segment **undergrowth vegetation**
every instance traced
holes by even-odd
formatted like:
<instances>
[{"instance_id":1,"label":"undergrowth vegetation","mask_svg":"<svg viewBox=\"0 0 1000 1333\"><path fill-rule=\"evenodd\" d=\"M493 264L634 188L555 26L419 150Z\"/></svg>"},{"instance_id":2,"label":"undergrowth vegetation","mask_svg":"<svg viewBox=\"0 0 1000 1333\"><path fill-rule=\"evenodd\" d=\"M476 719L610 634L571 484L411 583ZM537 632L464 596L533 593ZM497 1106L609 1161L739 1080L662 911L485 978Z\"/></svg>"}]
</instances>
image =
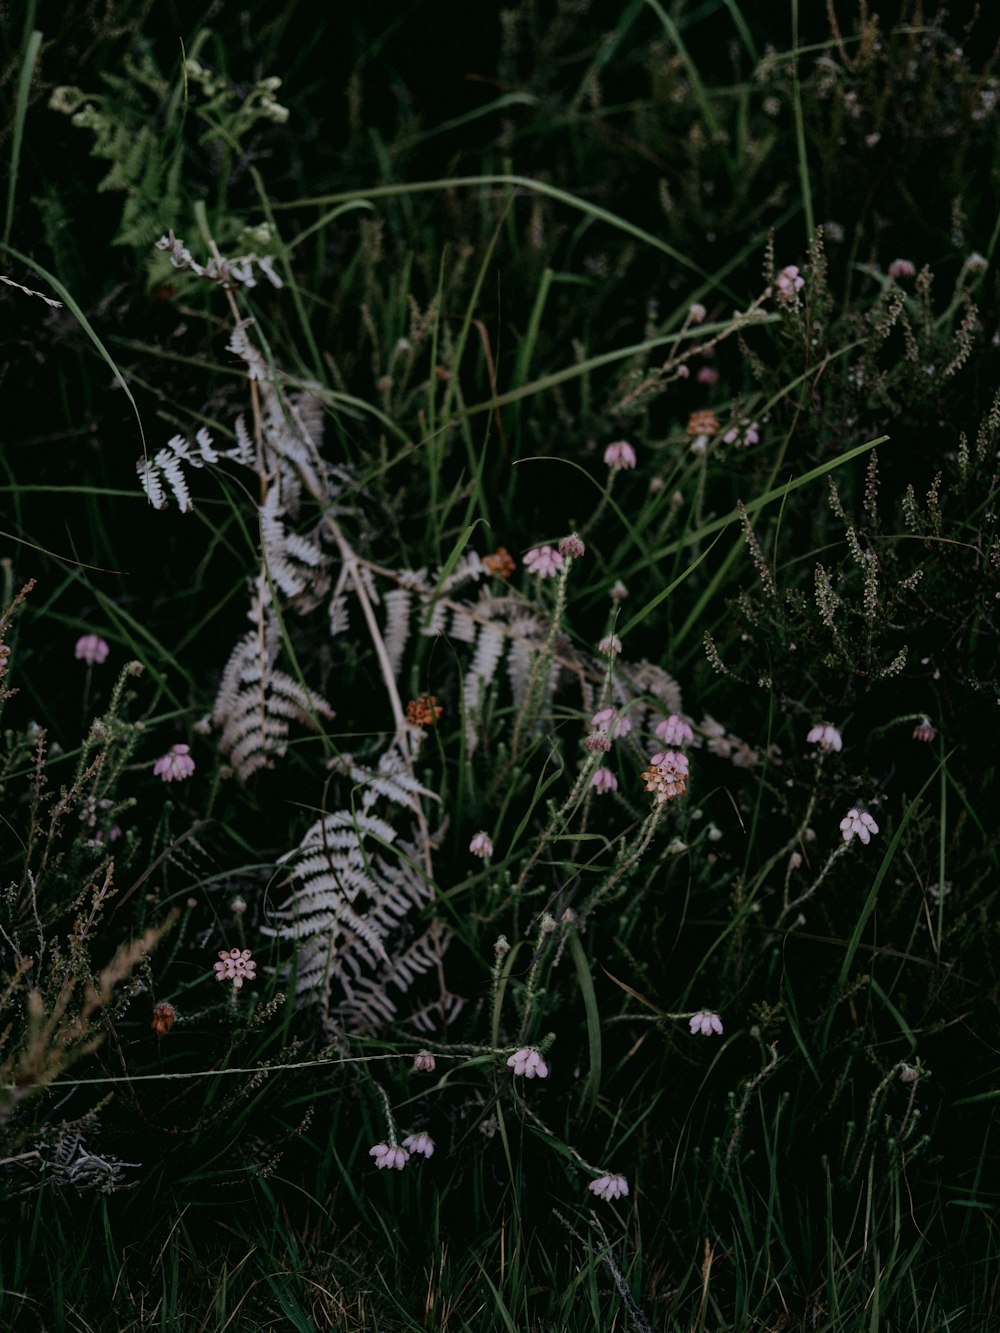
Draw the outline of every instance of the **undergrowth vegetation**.
<instances>
[{"instance_id":1,"label":"undergrowth vegetation","mask_svg":"<svg viewBox=\"0 0 1000 1333\"><path fill-rule=\"evenodd\" d=\"M221 7L197 21L179 3L35 6L4 31L3 380L0 822L0 1307L5 1328L947 1330L995 1321L998 968L1000 305L997 300L998 54L986 19L966 27L911 0L893 26L857 5L512 0L510 6Z\"/></svg>"}]
</instances>

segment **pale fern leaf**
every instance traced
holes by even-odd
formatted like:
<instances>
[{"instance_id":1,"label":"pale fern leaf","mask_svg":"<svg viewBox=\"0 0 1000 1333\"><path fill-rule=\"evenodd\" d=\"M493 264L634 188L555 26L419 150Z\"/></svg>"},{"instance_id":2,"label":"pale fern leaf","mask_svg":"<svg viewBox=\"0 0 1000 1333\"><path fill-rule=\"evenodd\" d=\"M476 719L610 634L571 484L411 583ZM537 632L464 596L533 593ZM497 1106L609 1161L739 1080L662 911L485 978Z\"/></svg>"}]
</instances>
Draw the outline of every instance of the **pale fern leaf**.
<instances>
[{"instance_id":1,"label":"pale fern leaf","mask_svg":"<svg viewBox=\"0 0 1000 1333\"><path fill-rule=\"evenodd\" d=\"M410 635L410 622L413 593L402 586L385 593L386 622L383 637L387 653L394 675L398 676L401 668L403 654Z\"/></svg>"},{"instance_id":2,"label":"pale fern leaf","mask_svg":"<svg viewBox=\"0 0 1000 1333\"><path fill-rule=\"evenodd\" d=\"M157 468L154 463L144 459L138 459L136 465L137 473L143 490L153 507L158 510L166 509L168 503Z\"/></svg>"},{"instance_id":3,"label":"pale fern leaf","mask_svg":"<svg viewBox=\"0 0 1000 1333\"><path fill-rule=\"evenodd\" d=\"M211 446L211 438L206 430L202 428L196 437L198 448L194 451L188 441L179 434L172 437L168 442L166 447L174 452L177 458L192 467L199 469L204 467L206 463L215 463L218 459L218 455Z\"/></svg>"},{"instance_id":4,"label":"pale fern leaf","mask_svg":"<svg viewBox=\"0 0 1000 1333\"><path fill-rule=\"evenodd\" d=\"M246 329L254 321L245 319L234 326L226 348L231 351L243 361L247 368L247 373L250 380L265 383L270 379L270 371L263 357L247 336Z\"/></svg>"},{"instance_id":5,"label":"pale fern leaf","mask_svg":"<svg viewBox=\"0 0 1000 1333\"><path fill-rule=\"evenodd\" d=\"M443 594L451 596L464 584L482 579L486 571L478 554L473 550L468 550L458 559L454 570L442 581L438 591Z\"/></svg>"},{"instance_id":6,"label":"pale fern leaf","mask_svg":"<svg viewBox=\"0 0 1000 1333\"><path fill-rule=\"evenodd\" d=\"M353 1031L371 1034L390 1021L399 1021L398 1011L401 1000L410 994L420 979L428 974L439 976L444 954L452 934L435 921L419 937L380 968L375 976L359 976L344 988L344 998L335 1010L335 1016ZM410 1008L401 1020L428 1032L454 1021L463 1006L463 999L444 989L435 999Z\"/></svg>"},{"instance_id":7,"label":"pale fern leaf","mask_svg":"<svg viewBox=\"0 0 1000 1333\"><path fill-rule=\"evenodd\" d=\"M259 511L259 519L263 552L272 580L288 598L293 598L302 594L315 578L315 571L326 563L326 557L320 549L297 534L286 532L282 519L284 514L279 487L273 485Z\"/></svg>"},{"instance_id":8,"label":"pale fern leaf","mask_svg":"<svg viewBox=\"0 0 1000 1333\"><path fill-rule=\"evenodd\" d=\"M236 445L225 455L248 467L253 467L255 458L255 452L252 439L246 425L245 420L242 415L236 419L235 426Z\"/></svg>"},{"instance_id":9,"label":"pale fern leaf","mask_svg":"<svg viewBox=\"0 0 1000 1333\"><path fill-rule=\"evenodd\" d=\"M466 608L456 607L452 612L450 630L450 636L454 641L471 643L475 641L479 625L476 619L467 612Z\"/></svg>"},{"instance_id":10,"label":"pale fern leaf","mask_svg":"<svg viewBox=\"0 0 1000 1333\"><path fill-rule=\"evenodd\" d=\"M463 684L463 695L467 720L466 743L471 748L475 748L477 740L474 723L481 710L484 694L495 674L505 649L508 645L502 628L492 624L483 624L480 628L472 662L465 673Z\"/></svg>"},{"instance_id":11,"label":"pale fern leaf","mask_svg":"<svg viewBox=\"0 0 1000 1333\"><path fill-rule=\"evenodd\" d=\"M236 645L224 670L212 714L212 721L221 731L219 747L240 780L245 781L253 773L271 764L273 758L284 753L291 719L315 728L317 718L332 718L333 711L323 698L275 667L280 641L271 610L265 603L263 582L259 579L254 611L257 627L248 632Z\"/></svg>"},{"instance_id":12,"label":"pale fern leaf","mask_svg":"<svg viewBox=\"0 0 1000 1333\"><path fill-rule=\"evenodd\" d=\"M522 617L512 623L509 628L514 637L507 654L506 666L515 704L519 705L523 702L530 684L534 667L540 647L540 641L533 641L538 624L533 617Z\"/></svg>"},{"instance_id":13,"label":"pale fern leaf","mask_svg":"<svg viewBox=\"0 0 1000 1333\"><path fill-rule=\"evenodd\" d=\"M429 616L421 627L421 634L436 637L444 633L448 615L448 608L443 602L437 601L433 605Z\"/></svg>"},{"instance_id":14,"label":"pale fern leaf","mask_svg":"<svg viewBox=\"0 0 1000 1333\"><path fill-rule=\"evenodd\" d=\"M328 614L330 635L335 637L346 632L349 628L350 623L347 599L343 593L334 593L329 603Z\"/></svg>"},{"instance_id":15,"label":"pale fern leaf","mask_svg":"<svg viewBox=\"0 0 1000 1333\"><path fill-rule=\"evenodd\" d=\"M419 807L420 797L439 801L437 794L419 784L396 745L394 743L380 758L377 771L358 764L352 764L351 776L361 789L362 806L367 810L377 797L381 797L403 808L416 812Z\"/></svg>"},{"instance_id":16,"label":"pale fern leaf","mask_svg":"<svg viewBox=\"0 0 1000 1333\"><path fill-rule=\"evenodd\" d=\"M167 447L157 452L154 462L172 491L181 512L190 512L193 507L180 458Z\"/></svg>"},{"instance_id":17,"label":"pale fern leaf","mask_svg":"<svg viewBox=\"0 0 1000 1333\"><path fill-rule=\"evenodd\" d=\"M376 802L415 812L424 791L406 770L402 755L394 742L374 768L355 763L348 767L355 809L338 811L312 823L296 849L281 858L292 891L264 932L296 942L294 970L298 999L320 1003L330 1023L389 1022L396 1009L385 990L390 980L402 990L431 965L429 947L412 953L410 916L427 908L431 889L416 861L416 848L400 843L394 824L372 808Z\"/></svg>"},{"instance_id":18,"label":"pale fern leaf","mask_svg":"<svg viewBox=\"0 0 1000 1333\"><path fill-rule=\"evenodd\" d=\"M205 427L201 427L197 432L195 438L202 459L208 464L213 464L218 461L219 455L215 449L212 437Z\"/></svg>"}]
</instances>

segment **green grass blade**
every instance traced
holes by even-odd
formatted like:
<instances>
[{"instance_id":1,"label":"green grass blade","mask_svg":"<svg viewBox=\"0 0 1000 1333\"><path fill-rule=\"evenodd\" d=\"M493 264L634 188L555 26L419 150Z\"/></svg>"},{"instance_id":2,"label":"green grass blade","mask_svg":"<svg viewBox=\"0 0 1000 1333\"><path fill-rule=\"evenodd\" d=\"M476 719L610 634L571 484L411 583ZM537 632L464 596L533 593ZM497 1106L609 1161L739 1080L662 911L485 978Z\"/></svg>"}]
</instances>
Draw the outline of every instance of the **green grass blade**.
<instances>
[{"instance_id":1,"label":"green grass blade","mask_svg":"<svg viewBox=\"0 0 1000 1333\"><path fill-rule=\"evenodd\" d=\"M30 34L20 70L14 112L14 120L11 136L11 155L7 191L3 237L3 246L8 247L12 228L21 152L29 96L33 73L42 42L42 32L33 29ZM32 3L31 11L33 17L34 7Z\"/></svg>"}]
</instances>

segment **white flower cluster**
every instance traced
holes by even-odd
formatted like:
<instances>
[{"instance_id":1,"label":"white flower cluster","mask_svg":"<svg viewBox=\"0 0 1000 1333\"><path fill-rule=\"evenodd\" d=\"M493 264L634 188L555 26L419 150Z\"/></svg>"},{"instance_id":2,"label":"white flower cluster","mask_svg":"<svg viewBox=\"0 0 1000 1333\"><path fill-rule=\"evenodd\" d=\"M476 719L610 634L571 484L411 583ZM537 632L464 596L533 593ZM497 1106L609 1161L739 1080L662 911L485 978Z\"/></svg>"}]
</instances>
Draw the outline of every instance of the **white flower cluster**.
<instances>
[{"instance_id":1,"label":"white flower cluster","mask_svg":"<svg viewBox=\"0 0 1000 1333\"><path fill-rule=\"evenodd\" d=\"M841 751L843 745L841 733L833 725L826 723L821 723L813 727L808 733L806 738L808 743L817 744L822 751Z\"/></svg>"},{"instance_id":2,"label":"white flower cluster","mask_svg":"<svg viewBox=\"0 0 1000 1333\"><path fill-rule=\"evenodd\" d=\"M375 1160L375 1164L378 1169L389 1169L402 1170L413 1154L420 1154L427 1158L431 1157L435 1150L434 1140L425 1132L408 1135L403 1139L402 1146L380 1142L369 1149L369 1153Z\"/></svg>"},{"instance_id":3,"label":"white flower cluster","mask_svg":"<svg viewBox=\"0 0 1000 1333\"><path fill-rule=\"evenodd\" d=\"M494 850L492 841L488 834L484 831L479 831L472 838L469 845L469 851L474 855L486 859L492 856Z\"/></svg>"},{"instance_id":4,"label":"white flower cluster","mask_svg":"<svg viewBox=\"0 0 1000 1333\"><path fill-rule=\"evenodd\" d=\"M692 1035L699 1033L706 1036L714 1034L723 1035L723 1024L718 1014L713 1011L701 1010L694 1014L689 1021L689 1027Z\"/></svg>"},{"instance_id":5,"label":"white flower cluster","mask_svg":"<svg viewBox=\"0 0 1000 1333\"><path fill-rule=\"evenodd\" d=\"M865 846L870 843L871 835L879 833L879 828L872 816L865 811L860 811L856 808L851 808L839 824L845 844L849 842L856 835Z\"/></svg>"},{"instance_id":6,"label":"white flower cluster","mask_svg":"<svg viewBox=\"0 0 1000 1333\"><path fill-rule=\"evenodd\" d=\"M378 1169L391 1169L402 1170L409 1159L409 1153L402 1147L381 1142L375 1145L369 1150L369 1154L375 1158L375 1163Z\"/></svg>"},{"instance_id":7,"label":"white flower cluster","mask_svg":"<svg viewBox=\"0 0 1000 1333\"><path fill-rule=\"evenodd\" d=\"M629 1187L625 1177L619 1174L605 1174L590 1182L587 1187L589 1191L593 1192L596 1196L609 1202L629 1194Z\"/></svg>"},{"instance_id":8,"label":"white flower cluster","mask_svg":"<svg viewBox=\"0 0 1000 1333\"><path fill-rule=\"evenodd\" d=\"M515 1075L522 1075L526 1078L544 1078L548 1076L548 1066L542 1058L538 1050L532 1047L524 1047L519 1049L506 1060L507 1065L513 1069Z\"/></svg>"},{"instance_id":9,"label":"white flower cluster","mask_svg":"<svg viewBox=\"0 0 1000 1333\"><path fill-rule=\"evenodd\" d=\"M528 572L540 578L547 578L556 575L563 565L563 558L559 551L548 545L544 545L538 548L530 548L523 557L522 565Z\"/></svg>"}]
</instances>

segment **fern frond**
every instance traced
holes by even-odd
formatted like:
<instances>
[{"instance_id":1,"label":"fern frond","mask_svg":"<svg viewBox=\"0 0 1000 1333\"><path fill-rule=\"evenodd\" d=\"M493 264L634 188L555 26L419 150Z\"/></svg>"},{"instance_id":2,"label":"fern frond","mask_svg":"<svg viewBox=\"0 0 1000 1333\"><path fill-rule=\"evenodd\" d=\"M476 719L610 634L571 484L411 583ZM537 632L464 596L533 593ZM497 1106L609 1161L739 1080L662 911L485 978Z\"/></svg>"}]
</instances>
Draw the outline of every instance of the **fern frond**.
<instances>
[{"instance_id":1,"label":"fern frond","mask_svg":"<svg viewBox=\"0 0 1000 1333\"><path fill-rule=\"evenodd\" d=\"M151 466L156 469L165 480L173 493L181 512L190 512L193 506L179 457L168 448L163 448L157 452ZM163 508L166 504L165 499L163 504L157 507Z\"/></svg>"},{"instance_id":2,"label":"fern frond","mask_svg":"<svg viewBox=\"0 0 1000 1333\"><path fill-rule=\"evenodd\" d=\"M405 809L417 812L420 807L419 797L439 801L438 795L419 784L395 742L380 758L377 770L373 771L359 764L352 764L351 776L362 789L361 797L363 808L367 810L378 796Z\"/></svg>"},{"instance_id":3,"label":"fern frond","mask_svg":"<svg viewBox=\"0 0 1000 1333\"><path fill-rule=\"evenodd\" d=\"M136 463L136 468L142 488L153 507L158 510L164 510L167 506L167 501L160 478L159 470L152 461L140 458Z\"/></svg>"},{"instance_id":4,"label":"fern frond","mask_svg":"<svg viewBox=\"0 0 1000 1333\"><path fill-rule=\"evenodd\" d=\"M534 665L545 638L545 627L538 617L527 614L514 619L508 627L512 640L507 656L507 670L515 705L520 706L526 697L532 681Z\"/></svg>"},{"instance_id":5,"label":"fern frond","mask_svg":"<svg viewBox=\"0 0 1000 1333\"><path fill-rule=\"evenodd\" d=\"M476 744L475 721L480 713L485 692L494 678L508 641L501 626L487 623L479 626L476 647L472 662L465 673L463 685L463 696L467 722L467 745L474 749Z\"/></svg>"},{"instance_id":6,"label":"fern frond","mask_svg":"<svg viewBox=\"0 0 1000 1333\"><path fill-rule=\"evenodd\" d=\"M451 935L435 921L422 935L378 969L377 975L359 975L344 982L343 999L334 1008L333 1017L352 1032L371 1033L398 1019L399 1004L425 974L438 972ZM464 999L445 990L440 996L413 1009L403 1019L427 1033L453 1022L464 1005Z\"/></svg>"},{"instance_id":7,"label":"fern frond","mask_svg":"<svg viewBox=\"0 0 1000 1333\"><path fill-rule=\"evenodd\" d=\"M443 579L438 590L440 594L451 596L466 583L479 581L485 576L486 572L478 553L471 549L463 553L456 564L455 568L447 577Z\"/></svg>"},{"instance_id":8,"label":"fern frond","mask_svg":"<svg viewBox=\"0 0 1000 1333\"><path fill-rule=\"evenodd\" d=\"M445 631L445 627L447 623L449 608L443 601L438 601L433 604L429 617L421 627L421 634L433 637L440 637Z\"/></svg>"},{"instance_id":9,"label":"fern frond","mask_svg":"<svg viewBox=\"0 0 1000 1333\"><path fill-rule=\"evenodd\" d=\"M288 598L298 598L309 588L315 586L317 572L328 564L328 558L320 548L299 534L287 532L283 521L284 512L279 485L275 484L270 489L259 513L262 550L272 581Z\"/></svg>"},{"instance_id":10,"label":"fern frond","mask_svg":"<svg viewBox=\"0 0 1000 1333\"><path fill-rule=\"evenodd\" d=\"M265 448L279 467L286 485L298 488L304 483L313 496L325 496L327 492L326 467L319 454L317 446L305 424L298 403L290 397L271 390L264 395L267 406L263 424ZM286 494L287 510L294 515L297 511L297 504Z\"/></svg>"},{"instance_id":11,"label":"fern frond","mask_svg":"<svg viewBox=\"0 0 1000 1333\"><path fill-rule=\"evenodd\" d=\"M236 445L231 455L235 460L248 467L253 467L255 453L252 439L247 428L245 418L241 415L236 419L235 426Z\"/></svg>"},{"instance_id":12,"label":"fern frond","mask_svg":"<svg viewBox=\"0 0 1000 1333\"><path fill-rule=\"evenodd\" d=\"M254 320L242 320L234 326L226 347L240 358L246 366L249 380L265 384L271 379L271 372L264 358L247 336L247 328Z\"/></svg>"},{"instance_id":13,"label":"fern frond","mask_svg":"<svg viewBox=\"0 0 1000 1333\"><path fill-rule=\"evenodd\" d=\"M419 849L401 841L393 824L373 808L377 802L416 814L421 796L429 795L408 772L400 748L393 742L374 769L354 763L347 770L354 787L354 808L328 815L310 825L297 848L280 859L293 892L275 912L266 933L296 942L295 983L299 1001L320 1002L329 1021L359 1028L391 1020L396 1002L385 994L390 982L402 993L430 967L439 965L443 944L405 942L413 932L408 923L412 913L426 909L431 890L416 858Z\"/></svg>"},{"instance_id":14,"label":"fern frond","mask_svg":"<svg viewBox=\"0 0 1000 1333\"><path fill-rule=\"evenodd\" d=\"M404 586L389 591L384 598L386 613L386 622L383 636L388 656L394 673L399 676L403 655L410 636L410 620L413 597L413 593Z\"/></svg>"},{"instance_id":15,"label":"fern frond","mask_svg":"<svg viewBox=\"0 0 1000 1333\"><path fill-rule=\"evenodd\" d=\"M199 469L220 459L220 455L214 448L211 435L203 426L196 434L197 451L193 450L188 441L179 434L172 437L164 448L160 449L152 460L143 459L137 460L136 467L141 486L154 507L161 510L168 506L164 483L170 488L182 512L190 512L193 507L182 464ZM232 456L228 452L221 457Z\"/></svg>"},{"instance_id":16,"label":"fern frond","mask_svg":"<svg viewBox=\"0 0 1000 1333\"><path fill-rule=\"evenodd\" d=\"M475 642L480 626L476 619L463 607L455 607L451 613L450 637L456 641L470 643Z\"/></svg>"},{"instance_id":17,"label":"fern frond","mask_svg":"<svg viewBox=\"0 0 1000 1333\"><path fill-rule=\"evenodd\" d=\"M274 757L283 754L289 731L289 722L293 720L315 729L317 718L331 719L334 712L323 698L275 667L280 641L273 609L267 606L260 580L252 617L258 622L236 645L225 668L212 713L212 723L221 730L219 749L228 759L237 777L243 782L259 769L270 766Z\"/></svg>"},{"instance_id":18,"label":"fern frond","mask_svg":"<svg viewBox=\"0 0 1000 1333\"><path fill-rule=\"evenodd\" d=\"M350 623L347 599L344 593L334 593L330 601L328 611L330 635L334 637L344 633L348 630Z\"/></svg>"}]
</instances>

